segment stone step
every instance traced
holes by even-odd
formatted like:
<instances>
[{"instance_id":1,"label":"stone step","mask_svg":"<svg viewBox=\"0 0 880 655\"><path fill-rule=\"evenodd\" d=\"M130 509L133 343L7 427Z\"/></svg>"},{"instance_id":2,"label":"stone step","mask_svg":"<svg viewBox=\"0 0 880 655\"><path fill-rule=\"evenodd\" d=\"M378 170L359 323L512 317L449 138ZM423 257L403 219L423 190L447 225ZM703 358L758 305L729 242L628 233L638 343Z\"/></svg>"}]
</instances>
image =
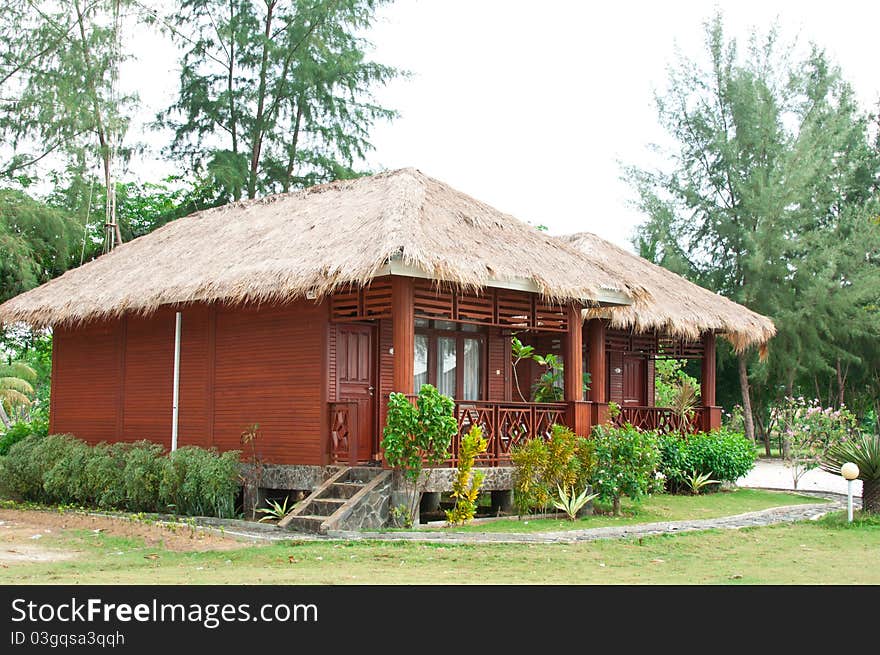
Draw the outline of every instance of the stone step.
<instances>
[{"instance_id":1,"label":"stone step","mask_svg":"<svg viewBox=\"0 0 880 655\"><path fill-rule=\"evenodd\" d=\"M317 499L313 499L311 503L303 509L307 511L312 515L325 516L330 516L347 502L346 499L334 498L319 498Z\"/></svg>"},{"instance_id":2,"label":"stone step","mask_svg":"<svg viewBox=\"0 0 880 655\"><path fill-rule=\"evenodd\" d=\"M313 533L320 533L322 523L326 520L327 516L303 515L298 516L289 517L289 522L285 525L289 529L295 531Z\"/></svg>"},{"instance_id":3,"label":"stone step","mask_svg":"<svg viewBox=\"0 0 880 655\"><path fill-rule=\"evenodd\" d=\"M338 498L347 499L352 497L365 486L363 483L357 482L337 482L328 487L323 498Z\"/></svg>"}]
</instances>

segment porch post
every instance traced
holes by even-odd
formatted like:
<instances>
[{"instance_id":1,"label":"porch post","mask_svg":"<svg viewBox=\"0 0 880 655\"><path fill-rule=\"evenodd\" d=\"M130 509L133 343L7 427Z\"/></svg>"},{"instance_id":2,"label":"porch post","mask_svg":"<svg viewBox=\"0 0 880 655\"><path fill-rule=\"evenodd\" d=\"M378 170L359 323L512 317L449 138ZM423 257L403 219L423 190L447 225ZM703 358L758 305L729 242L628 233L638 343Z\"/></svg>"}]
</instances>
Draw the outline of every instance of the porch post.
<instances>
[{"instance_id":1,"label":"porch post","mask_svg":"<svg viewBox=\"0 0 880 655\"><path fill-rule=\"evenodd\" d=\"M709 431L720 427L721 421L721 409L716 406L716 338L714 332L706 332L703 336L703 354L701 376L701 399L704 410L703 429Z\"/></svg>"},{"instance_id":2,"label":"porch post","mask_svg":"<svg viewBox=\"0 0 880 655\"><path fill-rule=\"evenodd\" d=\"M564 389L564 398L568 405L568 425L576 434L585 436L589 434L590 427L589 405L584 401L583 386L583 319L580 304L572 304L567 307L567 316L568 330L565 336Z\"/></svg>"},{"instance_id":3,"label":"porch post","mask_svg":"<svg viewBox=\"0 0 880 655\"><path fill-rule=\"evenodd\" d=\"M564 364L564 392L566 401L583 401L583 359L582 355L583 345L582 331L583 321L581 314L581 309L579 305L569 305L567 309L568 330L565 336L565 352L566 360Z\"/></svg>"},{"instance_id":4,"label":"porch post","mask_svg":"<svg viewBox=\"0 0 880 655\"><path fill-rule=\"evenodd\" d=\"M391 318L392 323L393 371L393 391L411 395L414 391L414 281L411 277L391 276L392 304Z\"/></svg>"},{"instance_id":5,"label":"porch post","mask_svg":"<svg viewBox=\"0 0 880 655\"><path fill-rule=\"evenodd\" d=\"M605 342L606 328L603 319L592 319L587 322L587 334L589 349L588 366L591 379L589 396L593 404L593 414L592 421L594 425L605 423L608 417L607 412L606 379L606 346Z\"/></svg>"}]
</instances>

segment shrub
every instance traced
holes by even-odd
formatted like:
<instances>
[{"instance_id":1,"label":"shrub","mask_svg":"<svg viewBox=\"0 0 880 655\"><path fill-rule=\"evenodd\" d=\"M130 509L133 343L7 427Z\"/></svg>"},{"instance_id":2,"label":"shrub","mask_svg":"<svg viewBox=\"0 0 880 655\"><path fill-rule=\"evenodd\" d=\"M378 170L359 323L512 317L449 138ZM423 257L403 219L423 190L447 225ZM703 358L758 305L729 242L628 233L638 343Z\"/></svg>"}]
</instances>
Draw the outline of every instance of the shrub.
<instances>
[{"instance_id":1,"label":"shrub","mask_svg":"<svg viewBox=\"0 0 880 655\"><path fill-rule=\"evenodd\" d=\"M719 482L733 482L748 473L753 468L755 455L752 443L741 433L722 428L708 433L699 433L687 435L675 434L664 434L659 437L659 445L661 456L661 470L667 481L667 490L674 493L689 490L688 479L703 475Z\"/></svg>"},{"instance_id":2,"label":"shrub","mask_svg":"<svg viewBox=\"0 0 880 655\"><path fill-rule=\"evenodd\" d=\"M532 439L512 449L511 460L515 468L514 481L514 495L519 514L523 515L536 508L546 509L556 495L558 489L584 489L588 484L595 465L594 445L591 440L579 436L565 426L553 424L549 440Z\"/></svg>"},{"instance_id":3,"label":"shrub","mask_svg":"<svg viewBox=\"0 0 880 655\"><path fill-rule=\"evenodd\" d=\"M402 393L392 392L389 398L387 415L381 444L385 458L389 465L399 470L410 486L409 523L414 522L420 496L419 483L423 466L435 466L449 458L449 444L459 428L454 413L454 401L429 384L424 384L420 389L415 407Z\"/></svg>"},{"instance_id":4,"label":"shrub","mask_svg":"<svg viewBox=\"0 0 880 655\"><path fill-rule=\"evenodd\" d=\"M602 426L594 427L592 435L595 448L596 467L592 477L592 485L600 500L611 503L616 516L620 511L620 499L624 494L636 501L656 490L659 482L655 474L660 464L660 454L657 435L652 432L642 431L629 424L621 428Z\"/></svg>"},{"instance_id":5,"label":"shrub","mask_svg":"<svg viewBox=\"0 0 880 655\"><path fill-rule=\"evenodd\" d=\"M720 482L734 482L749 472L754 466L755 454L753 443L741 433L719 428L708 433L697 433L687 437L689 456L693 471L702 474L711 474L711 477Z\"/></svg>"},{"instance_id":6,"label":"shrub","mask_svg":"<svg viewBox=\"0 0 880 655\"><path fill-rule=\"evenodd\" d=\"M175 513L187 515L210 515L224 517L234 516L234 501L238 488L238 461L239 451L228 451L221 454L214 450L207 450L194 446L185 446L171 453L164 459L159 486L159 504Z\"/></svg>"},{"instance_id":7,"label":"shrub","mask_svg":"<svg viewBox=\"0 0 880 655\"><path fill-rule=\"evenodd\" d=\"M477 499L485 474L481 471L474 472L473 467L477 456L486 452L489 443L483 436L482 428L478 425L473 425L467 434L462 438L459 454L459 462L453 484L452 497L457 500L453 510L446 510L447 522L452 525L458 525L463 524L473 519L477 508Z\"/></svg>"},{"instance_id":8,"label":"shrub","mask_svg":"<svg viewBox=\"0 0 880 655\"><path fill-rule=\"evenodd\" d=\"M186 447L166 456L161 445L146 441L131 443L99 444L93 447L69 435L52 435L45 437L30 435L12 446L7 456L0 461L0 476L6 493L31 501L52 503L89 505L103 509L126 509L136 511L165 511L171 504L179 513L212 515L223 517L234 517L234 502L238 489L238 451L221 453L196 447Z\"/></svg>"},{"instance_id":9,"label":"shrub","mask_svg":"<svg viewBox=\"0 0 880 655\"><path fill-rule=\"evenodd\" d=\"M69 451L76 448L80 442L70 435L50 435L45 437L30 435L10 447L9 452L3 460L0 477L7 492L22 499L40 502L51 502L51 498L46 493L44 489L45 476L59 461L65 458Z\"/></svg>"},{"instance_id":10,"label":"shrub","mask_svg":"<svg viewBox=\"0 0 880 655\"><path fill-rule=\"evenodd\" d=\"M140 441L132 444L124 453L123 488L126 509L133 511L151 511L159 506L159 489L164 466L162 458L164 451L163 446L149 441Z\"/></svg>"}]
</instances>

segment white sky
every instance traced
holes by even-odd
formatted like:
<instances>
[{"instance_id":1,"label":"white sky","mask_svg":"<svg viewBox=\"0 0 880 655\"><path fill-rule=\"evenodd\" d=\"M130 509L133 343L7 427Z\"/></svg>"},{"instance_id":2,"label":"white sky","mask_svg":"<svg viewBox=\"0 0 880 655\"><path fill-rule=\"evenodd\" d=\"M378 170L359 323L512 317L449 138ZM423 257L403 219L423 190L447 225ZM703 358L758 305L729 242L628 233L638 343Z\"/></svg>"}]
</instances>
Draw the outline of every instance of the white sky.
<instances>
[{"instance_id":1,"label":"white sky","mask_svg":"<svg viewBox=\"0 0 880 655\"><path fill-rule=\"evenodd\" d=\"M398 0L380 10L378 23L368 35L375 45L374 60L410 70L412 75L376 92L379 102L400 112L401 118L373 129L374 150L367 163L373 169L412 166L523 220L548 226L552 234L588 230L626 247L641 216L627 204L633 195L620 179L620 162L647 165L657 160L647 152L646 144L664 140L653 104L653 91L665 87L667 66L674 62L676 45L691 58L702 55L703 24L714 11L711 3L689 0L672 2L624 1L599 3L570 0ZM848 0L826 1L739 0L715 3L724 12L727 32L744 43L751 26L764 30L777 18L784 39L795 39L805 48L811 40L824 48L853 84L864 107L876 106L880 93L876 48L880 3ZM141 121L149 121L172 100L177 81L175 52L166 41L142 28L132 39L137 56L122 69L123 84L134 84L141 95ZM132 164L132 172L142 179L156 179L173 171L171 164L149 156ZM134 134L133 138L160 144L159 134Z\"/></svg>"}]
</instances>

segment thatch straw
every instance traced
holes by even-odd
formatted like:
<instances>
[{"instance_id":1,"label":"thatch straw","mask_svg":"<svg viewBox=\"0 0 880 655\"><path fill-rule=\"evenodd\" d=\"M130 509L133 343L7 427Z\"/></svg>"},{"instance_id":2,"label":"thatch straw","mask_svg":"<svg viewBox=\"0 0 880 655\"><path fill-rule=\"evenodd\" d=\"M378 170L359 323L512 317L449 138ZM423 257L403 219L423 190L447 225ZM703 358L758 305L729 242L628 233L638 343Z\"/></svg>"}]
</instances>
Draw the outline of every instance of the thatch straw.
<instances>
[{"instance_id":1,"label":"thatch straw","mask_svg":"<svg viewBox=\"0 0 880 655\"><path fill-rule=\"evenodd\" d=\"M588 232L563 236L560 240L578 249L596 264L630 281L637 281L648 290L648 296L639 297L632 305L610 308L585 310L585 317L608 317L613 327L646 331L655 330L687 339L697 339L703 332L712 331L720 334L729 341L738 353L754 345L763 348L776 332L776 328L770 319L724 297L699 286L668 270L656 265Z\"/></svg>"},{"instance_id":2,"label":"thatch straw","mask_svg":"<svg viewBox=\"0 0 880 655\"><path fill-rule=\"evenodd\" d=\"M0 323L25 322L38 326L72 324L129 313L147 314L164 305L204 301L239 303L287 301L313 293L319 298L339 288L369 283L394 257L434 279L479 289L494 281L531 280L546 299L561 301L594 301L603 289L638 298L646 293L640 284L628 282L558 240L411 168L322 185L298 192L231 204L184 217L0 305Z\"/></svg>"}]
</instances>

